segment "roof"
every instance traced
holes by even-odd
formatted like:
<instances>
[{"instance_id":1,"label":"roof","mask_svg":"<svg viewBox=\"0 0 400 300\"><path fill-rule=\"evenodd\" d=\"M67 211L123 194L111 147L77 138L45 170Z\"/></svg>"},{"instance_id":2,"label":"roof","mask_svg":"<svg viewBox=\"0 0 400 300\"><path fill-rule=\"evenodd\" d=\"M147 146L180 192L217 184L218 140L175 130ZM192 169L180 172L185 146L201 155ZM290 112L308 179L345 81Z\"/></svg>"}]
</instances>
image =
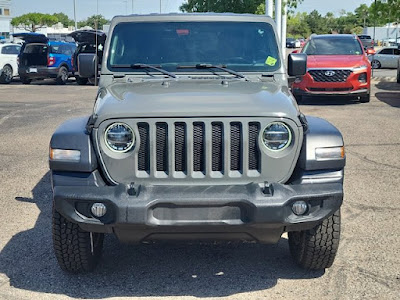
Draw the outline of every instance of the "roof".
<instances>
[{"instance_id":1,"label":"roof","mask_svg":"<svg viewBox=\"0 0 400 300\"><path fill-rule=\"evenodd\" d=\"M324 39L341 38L350 38L355 39L356 37L355 35L351 34L324 34L322 35L311 35L310 38L313 39Z\"/></svg>"}]
</instances>

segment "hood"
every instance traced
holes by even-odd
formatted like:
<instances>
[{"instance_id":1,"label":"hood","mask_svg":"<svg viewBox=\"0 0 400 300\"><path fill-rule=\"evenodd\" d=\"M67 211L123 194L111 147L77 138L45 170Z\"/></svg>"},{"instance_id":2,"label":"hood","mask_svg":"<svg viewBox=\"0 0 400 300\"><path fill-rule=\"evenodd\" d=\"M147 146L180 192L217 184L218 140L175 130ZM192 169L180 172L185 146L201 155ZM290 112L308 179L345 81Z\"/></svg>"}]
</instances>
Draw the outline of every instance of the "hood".
<instances>
[{"instance_id":1,"label":"hood","mask_svg":"<svg viewBox=\"0 0 400 300\"><path fill-rule=\"evenodd\" d=\"M289 118L298 123L299 109L287 87L282 87L274 82L249 82L236 80L223 84L218 80L192 80L150 81L139 83L116 83L100 91L98 100L95 109L95 113L98 117L95 126L97 127L103 120L110 119L149 117L251 117L268 117Z\"/></svg>"},{"instance_id":2,"label":"hood","mask_svg":"<svg viewBox=\"0 0 400 300\"><path fill-rule=\"evenodd\" d=\"M43 34L35 33L17 33L13 34L14 39L15 38L18 38L25 41L25 43L46 43L48 42L48 38Z\"/></svg>"},{"instance_id":3,"label":"hood","mask_svg":"<svg viewBox=\"0 0 400 300\"><path fill-rule=\"evenodd\" d=\"M307 67L310 68L349 68L358 67L364 64L364 55L308 55L307 60Z\"/></svg>"},{"instance_id":4,"label":"hood","mask_svg":"<svg viewBox=\"0 0 400 300\"><path fill-rule=\"evenodd\" d=\"M97 34L98 43L100 44L104 44L106 39L106 35L105 33L101 31L89 30L78 30L69 34L76 42L81 43L87 43L94 44L96 41L96 36Z\"/></svg>"}]
</instances>

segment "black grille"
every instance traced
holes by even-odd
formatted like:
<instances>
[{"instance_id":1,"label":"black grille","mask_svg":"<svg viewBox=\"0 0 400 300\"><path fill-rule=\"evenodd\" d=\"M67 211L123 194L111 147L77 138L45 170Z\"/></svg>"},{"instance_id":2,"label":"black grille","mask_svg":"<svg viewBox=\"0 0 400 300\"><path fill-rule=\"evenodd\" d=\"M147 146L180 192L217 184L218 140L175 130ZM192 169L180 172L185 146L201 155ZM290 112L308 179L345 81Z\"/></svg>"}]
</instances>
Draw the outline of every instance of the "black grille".
<instances>
[{"instance_id":1,"label":"black grille","mask_svg":"<svg viewBox=\"0 0 400 300\"><path fill-rule=\"evenodd\" d=\"M204 156L205 152L204 147L204 124L199 122L197 122L193 124L193 170L196 171L200 171L200 172L204 171Z\"/></svg>"},{"instance_id":2,"label":"black grille","mask_svg":"<svg viewBox=\"0 0 400 300\"><path fill-rule=\"evenodd\" d=\"M224 124L216 122L212 123L212 171L222 171L224 162L223 161L223 125Z\"/></svg>"},{"instance_id":3,"label":"black grille","mask_svg":"<svg viewBox=\"0 0 400 300\"><path fill-rule=\"evenodd\" d=\"M166 123L156 123L156 155L157 167L157 171L167 171L168 167L168 128Z\"/></svg>"},{"instance_id":4,"label":"black grille","mask_svg":"<svg viewBox=\"0 0 400 300\"><path fill-rule=\"evenodd\" d=\"M260 151L258 145L258 140L260 129L260 124L258 123L253 122L249 124L249 170L259 170L260 168Z\"/></svg>"},{"instance_id":5,"label":"black grille","mask_svg":"<svg viewBox=\"0 0 400 300\"><path fill-rule=\"evenodd\" d=\"M138 129L140 137L140 146L138 154L138 170L142 171L146 171L149 172L149 157L150 153L149 146L149 125L146 123L138 123Z\"/></svg>"},{"instance_id":6,"label":"black grille","mask_svg":"<svg viewBox=\"0 0 400 300\"><path fill-rule=\"evenodd\" d=\"M242 149L241 151L242 145L241 128L241 124L237 122L233 122L235 123L231 123L231 129L230 127L231 137L231 170L237 171L241 170L241 156Z\"/></svg>"},{"instance_id":7,"label":"black grille","mask_svg":"<svg viewBox=\"0 0 400 300\"><path fill-rule=\"evenodd\" d=\"M185 172L186 170L186 127L185 123L179 122L175 124L175 171L181 172Z\"/></svg>"},{"instance_id":8,"label":"black grille","mask_svg":"<svg viewBox=\"0 0 400 300\"><path fill-rule=\"evenodd\" d=\"M314 81L319 82L346 82L348 77L353 72L350 70L308 70L309 74L313 77Z\"/></svg>"}]
</instances>

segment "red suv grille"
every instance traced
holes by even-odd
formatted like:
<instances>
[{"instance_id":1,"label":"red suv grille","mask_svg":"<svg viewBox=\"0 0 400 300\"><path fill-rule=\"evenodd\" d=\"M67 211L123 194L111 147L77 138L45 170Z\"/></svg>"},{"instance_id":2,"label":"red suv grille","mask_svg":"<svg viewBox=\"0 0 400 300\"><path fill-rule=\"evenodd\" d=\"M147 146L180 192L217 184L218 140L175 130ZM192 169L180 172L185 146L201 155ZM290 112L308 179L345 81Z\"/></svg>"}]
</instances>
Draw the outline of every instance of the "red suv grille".
<instances>
[{"instance_id":1,"label":"red suv grille","mask_svg":"<svg viewBox=\"0 0 400 300\"><path fill-rule=\"evenodd\" d=\"M353 72L350 70L309 70L308 72L313 78L315 82L346 82L348 77Z\"/></svg>"}]
</instances>

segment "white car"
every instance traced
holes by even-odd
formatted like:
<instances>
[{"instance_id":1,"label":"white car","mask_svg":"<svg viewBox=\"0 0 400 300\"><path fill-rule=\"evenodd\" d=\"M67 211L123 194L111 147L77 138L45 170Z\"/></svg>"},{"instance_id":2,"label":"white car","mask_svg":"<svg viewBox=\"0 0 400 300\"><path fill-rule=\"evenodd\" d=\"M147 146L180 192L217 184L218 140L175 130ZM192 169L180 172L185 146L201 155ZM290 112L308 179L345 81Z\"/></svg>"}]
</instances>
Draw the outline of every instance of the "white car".
<instances>
[{"instance_id":1,"label":"white car","mask_svg":"<svg viewBox=\"0 0 400 300\"><path fill-rule=\"evenodd\" d=\"M20 52L21 45L15 44L0 44L0 83L7 84L12 81L13 77L18 76L18 69L17 58Z\"/></svg>"},{"instance_id":2,"label":"white car","mask_svg":"<svg viewBox=\"0 0 400 300\"><path fill-rule=\"evenodd\" d=\"M399 60L400 54L400 50L396 47L387 47L380 50L374 55L370 55L369 58L370 59L372 68L376 69L383 68L397 68L398 58Z\"/></svg>"}]
</instances>

